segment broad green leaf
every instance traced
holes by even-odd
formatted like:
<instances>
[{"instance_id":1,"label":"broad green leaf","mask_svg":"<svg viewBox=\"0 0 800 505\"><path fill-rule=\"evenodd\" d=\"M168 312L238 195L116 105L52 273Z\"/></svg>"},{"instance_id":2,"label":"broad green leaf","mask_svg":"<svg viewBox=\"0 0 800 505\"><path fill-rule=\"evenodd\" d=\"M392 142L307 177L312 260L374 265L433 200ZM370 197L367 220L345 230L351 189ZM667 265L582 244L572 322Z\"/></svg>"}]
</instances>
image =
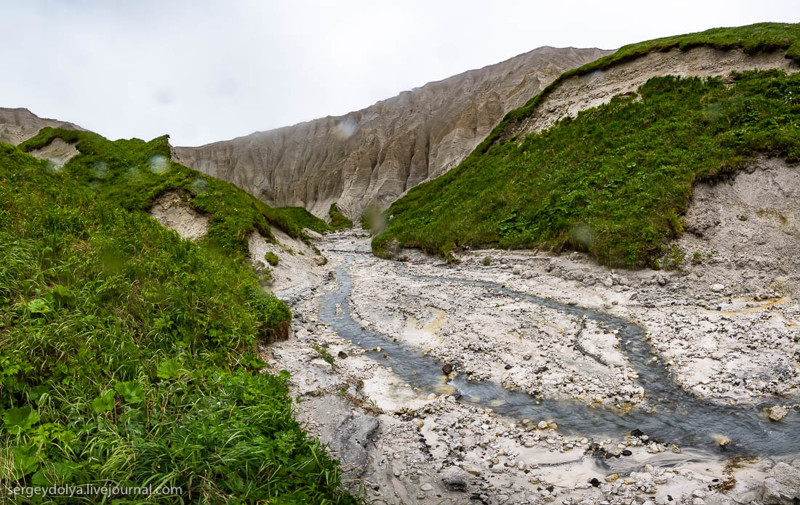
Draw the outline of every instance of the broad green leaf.
<instances>
[{"instance_id":1,"label":"broad green leaf","mask_svg":"<svg viewBox=\"0 0 800 505\"><path fill-rule=\"evenodd\" d=\"M136 403L141 402L144 398L143 386L135 381L117 383L115 387L116 392L120 394L126 402Z\"/></svg>"},{"instance_id":2,"label":"broad green leaf","mask_svg":"<svg viewBox=\"0 0 800 505\"><path fill-rule=\"evenodd\" d=\"M44 395L50 391L50 387L47 385L38 385L31 388L29 394L30 399L38 404Z\"/></svg>"},{"instance_id":3,"label":"broad green leaf","mask_svg":"<svg viewBox=\"0 0 800 505\"><path fill-rule=\"evenodd\" d=\"M3 420L7 430L13 434L17 434L29 429L39 421L39 413L27 405L22 407L9 409L3 414Z\"/></svg>"},{"instance_id":4,"label":"broad green leaf","mask_svg":"<svg viewBox=\"0 0 800 505\"><path fill-rule=\"evenodd\" d=\"M11 450L11 454L13 459L13 471L15 479L19 479L23 476L36 471L39 467L40 460L42 459L38 456L36 447L23 446L19 446Z\"/></svg>"},{"instance_id":5,"label":"broad green leaf","mask_svg":"<svg viewBox=\"0 0 800 505\"><path fill-rule=\"evenodd\" d=\"M168 379L177 378L180 374L181 368L180 364L177 360L173 359L168 359L163 362L158 366L157 371L157 375L159 378Z\"/></svg>"},{"instance_id":6,"label":"broad green leaf","mask_svg":"<svg viewBox=\"0 0 800 505\"><path fill-rule=\"evenodd\" d=\"M57 484L62 484L70 481L74 471L74 465L58 462L53 463L46 463L35 473L31 477L31 483L36 486L49 486Z\"/></svg>"},{"instance_id":7,"label":"broad green leaf","mask_svg":"<svg viewBox=\"0 0 800 505\"><path fill-rule=\"evenodd\" d=\"M95 413L100 413L108 411L113 409L115 396L116 394L114 390L108 390L102 394L98 397L92 400L92 408Z\"/></svg>"},{"instance_id":8,"label":"broad green leaf","mask_svg":"<svg viewBox=\"0 0 800 505\"><path fill-rule=\"evenodd\" d=\"M50 307L48 305L46 300L42 299L34 299L27 303L27 307L29 311L33 314L45 314L51 311Z\"/></svg>"}]
</instances>

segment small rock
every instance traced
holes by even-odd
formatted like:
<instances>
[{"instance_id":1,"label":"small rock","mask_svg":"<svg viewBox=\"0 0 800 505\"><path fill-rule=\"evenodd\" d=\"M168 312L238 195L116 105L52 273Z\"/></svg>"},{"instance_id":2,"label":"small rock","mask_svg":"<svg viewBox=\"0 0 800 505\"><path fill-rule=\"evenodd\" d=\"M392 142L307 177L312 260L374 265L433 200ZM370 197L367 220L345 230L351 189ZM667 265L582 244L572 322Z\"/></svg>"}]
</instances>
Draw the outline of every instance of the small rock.
<instances>
[{"instance_id":1,"label":"small rock","mask_svg":"<svg viewBox=\"0 0 800 505\"><path fill-rule=\"evenodd\" d=\"M605 481L609 483L612 483L619 479L619 475L615 473L605 477Z\"/></svg>"},{"instance_id":2,"label":"small rock","mask_svg":"<svg viewBox=\"0 0 800 505\"><path fill-rule=\"evenodd\" d=\"M538 429L542 430L547 429L548 425L549 424L545 421L540 421L537 426L538 428Z\"/></svg>"},{"instance_id":3,"label":"small rock","mask_svg":"<svg viewBox=\"0 0 800 505\"><path fill-rule=\"evenodd\" d=\"M426 492L432 490L433 488L433 486L432 485L428 483L425 483L420 486L420 488L421 490Z\"/></svg>"},{"instance_id":4,"label":"small rock","mask_svg":"<svg viewBox=\"0 0 800 505\"><path fill-rule=\"evenodd\" d=\"M769 419L774 422L779 422L788 415L788 410L784 407L779 405L767 409Z\"/></svg>"},{"instance_id":5,"label":"small rock","mask_svg":"<svg viewBox=\"0 0 800 505\"><path fill-rule=\"evenodd\" d=\"M464 492L467 490L469 474L464 470L458 467L449 467L440 472L442 482L447 489L451 491Z\"/></svg>"},{"instance_id":6,"label":"small rock","mask_svg":"<svg viewBox=\"0 0 800 505\"><path fill-rule=\"evenodd\" d=\"M715 292L720 292L724 290L725 288L726 287L722 284L714 284L712 285L711 286L711 290Z\"/></svg>"},{"instance_id":7,"label":"small rock","mask_svg":"<svg viewBox=\"0 0 800 505\"><path fill-rule=\"evenodd\" d=\"M338 358L341 359L345 359L349 356L348 355L347 353L343 351L339 351L337 355Z\"/></svg>"},{"instance_id":8,"label":"small rock","mask_svg":"<svg viewBox=\"0 0 800 505\"><path fill-rule=\"evenodd\" d=\"M449 375L453 371L453 367L451 364L447 363L442 367L442 371L445 375Z\"/></svg>"},{"instance_id":9,"label":"small rock","mask_svg":"<svg viewBox=\"0 0 800 505\"><path fill-rule=\"evenodd\" d=\"M522 267L519 265L514 265L512 270L513 274L518 275L520 275L522 272Z\"/></svg>"},{"instance_id":10,"label":"small rock","mask_svg":"<svg viewBox=\"0 0 800 505\"><path fill-rule=\"evenodd\" d=\"M588 482L594 487L598 487L600 486L600 482L597 478L593 478Z\"/></svg>"}]
</instances>

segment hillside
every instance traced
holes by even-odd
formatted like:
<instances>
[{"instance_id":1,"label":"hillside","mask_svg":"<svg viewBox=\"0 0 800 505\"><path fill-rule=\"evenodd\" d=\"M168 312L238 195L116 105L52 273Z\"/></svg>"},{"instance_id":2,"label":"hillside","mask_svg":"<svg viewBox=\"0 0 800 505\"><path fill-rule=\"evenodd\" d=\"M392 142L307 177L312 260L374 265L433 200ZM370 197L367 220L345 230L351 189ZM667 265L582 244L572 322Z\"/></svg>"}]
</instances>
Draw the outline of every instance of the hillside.
<instances>
[{"instance_id":1,"label":"hillside","mask_svg":"<svg viewBox=\"0 0 800 505\"><path fill-rule=\"evenodd\" d=\"M328 117L200 147L176 147L174 151L178 161L197 170L231 182L270 204L278 206L303 206L318 216L326 218L333 203L348 217L357 219L364 206L375 204L383 208L414 186L444 173L455 166L484 139L506 112L520 106L568 69L582 65L610 53L597 49L552 48L544 47L485 68L470 71L408 91L364 109L338 117Z\"/></svg>"},{"instance_id":2,"label":"hillside","mask_svg":"<svg viewBox=\"0 0 800 505\"><path fill-rule=\"evenodd\" d=\"M85 131L46 129L18 148L0 142L0 445L4 447L0 498L26 502L22 496L7 497L7 484L21 485L178 486L182 502L352 503L353 499L339 490L339 469L316 440L308 437L293 418L287 376L268 371L258 356L258 345L287 338L291 314L286 304L262 290L261 281L246 262L244 235L255 228L268 235L271 224L301 237L300 224L230 185L170 162L166 137L147 142L136 139L112 142ZM209 235L198 243L184 240L147 215L149 206L160 193L178 190L192 193L191 203L209 217ZM78 151L59 169L22 151L38 152L59 139ZM133 495L113 497L115 503L176 503L176 496ZM110 498L89 493L92 501Z\"/></svg>"},{"instance_id":3,"label":"hillside","mask_svg":"<svg viewBox=\"0 0 800 505\"><path fill-rule=\"evenodd\" d=\"M712 180L737 171L755 156L779 157L795 163L800 157L800 135L796 129L800 115L798 64L799 25L761 24L738 28L720 29L626 46L613 55L566 74L523 107L513 111L461 165L440 178L412 189L385 212L390 218L386 230L373 240L373 251L387 257L400 246L414 246L445 256L456 248L483 245L518 248L539 247L587 251L603 264L642 267L661 253L663 244L683 233L683 219L695 181Z\"/></svg>"}]
</instances>

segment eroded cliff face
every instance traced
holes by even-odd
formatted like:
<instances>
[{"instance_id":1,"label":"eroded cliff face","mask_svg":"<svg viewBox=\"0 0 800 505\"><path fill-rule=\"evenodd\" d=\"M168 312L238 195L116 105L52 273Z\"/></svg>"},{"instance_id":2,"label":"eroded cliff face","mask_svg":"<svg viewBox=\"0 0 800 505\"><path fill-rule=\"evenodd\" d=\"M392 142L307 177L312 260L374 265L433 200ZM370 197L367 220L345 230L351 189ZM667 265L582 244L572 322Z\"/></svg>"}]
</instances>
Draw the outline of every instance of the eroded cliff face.
<instances>
[{"instance_id":1,"label":"eroded cliff face","mask_svg":"<svg viewBox=\"0 0 800 505\"><path fill-rule=\"evenodd\" d=\"M734 72L775 69L790 73L800 70L799 66L785 55L785 51L749 54L739 49L722 50L711 47L697 47L686 50L675 48L668 51L652 52L629 61L612 65L608 68L583 75L573 75L562 81L539 103L525 120L510 125L499 140L506 140L516 136L520 138L553 126L556 122L568 116L574 117L580 112L609 102L614 96L634 92L653 77L668 75L705 78L727 76Z\"/></svg>"},{"instance_id":2,"label":"eroded cliff face","mask_svg":"<svg viewBox=\"0 0 800 505\"><path fill-rule=\"evenodd\" d=\"M48 126L56 128L75 129L82 129L74 124L56 120L39 117L26 108L4 108L0 107L0 142L4 142L16 145L32 137L38 133L40 129Z\"/></svg>"},{"instance_id":3,"label":"eroded cliff face","mask_svg":"<svg viewBox=\"0 0 800 505\"><path fill-rule=\"evenodd\" d=\"M272 205L279 206L295 205L304 207L324 218L332 202L351 218L358 217L361 209L372 203L384 208L413 186L440 175L454 167L476 147L509 110L519 107L568 69L582 65L610 53L605 50L543 47L500 63L464 73L408 91L362 110L338 117L329 117L199 147L176 147L173 154L176 160L197 170L233 183Z\"/></svg>"}]
</instances>

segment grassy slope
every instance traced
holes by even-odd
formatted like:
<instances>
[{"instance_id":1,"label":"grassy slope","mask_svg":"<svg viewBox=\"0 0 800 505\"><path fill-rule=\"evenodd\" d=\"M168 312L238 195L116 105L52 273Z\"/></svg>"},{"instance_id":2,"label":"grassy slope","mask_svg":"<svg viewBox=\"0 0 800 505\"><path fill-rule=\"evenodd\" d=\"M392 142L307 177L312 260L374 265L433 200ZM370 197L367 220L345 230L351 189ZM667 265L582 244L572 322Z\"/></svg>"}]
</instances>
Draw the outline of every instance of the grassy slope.
<instances>
[{"instance_id":1,"label":"grassy slope","mask_svg":"<svg viewBox=\"0 0 800 505\"><path fill-rule=\"evenodd\" d=\"M45 146L57 137L69 142L74 142L81 153L66 165L65 170L85 184L93 185L102 196L130 210L148 210L156 198L167 191L184 190L191 194L191 203L198 211L210 216L208 240L228 253L247 254L247 236L255 229L269 239L272 235L268 225L274 225L294 237L302 237L302 228L327 231L327 224L303 209L293 208L273 208L226 182L199 173L169 160L170 150L166 135L147 142L138 139L110 141L92 132L45 128L39 134L18 146L26 152Z\"/></svg>"},{"instance_id":2,"label":"grassy slope","mask_svg":"<svg viewBox=\"0 0 800 505\"><path fill-rule=\"evenodd\" d=\"M680 217L685 210L694 181L740 168L748 156L759 154L781 156L795 162L800 156L800 78L775 72L745 73L730 88L718 80L658 78L641 87L639 100L620 96L605 106L584 112L574 119L566 119L545 132L529 135L519 146L516 141L499 142L506 127L530 113L541 95L508 115L497 129L458 167L434 181L415 187L386 211L392 217L385 231L373 239L373 251L385 256L392 241L447 256L454 247L492 244L504 247L542 246L586 250L602 262L610 265L643 266L667 240L682 233ZM788 48L797 54L798 25L763 24L735 29L722 29L628 46L615 54L571 72L584 73L650 50L698 45L704 40L718 47L741 46L748 50L763 48Z\"/></svg>"},{"instance_id":3,"label":"grassy slope","mask_svg":"<svg viewBox=\"0 0 800 505\"><path fill-rule=\"evenodd\" d=\"M329 225L330 229L336 231L351 228L353 227L353 222L343 214L339 211L335 203L330 205L329 214L330 220Z\"/></svg>"},{"instance_id":4,"label":"grassy slope","mask_svg":"<svg viewBox=\"0 0 800 505\"><path fill-rule=\"evenodd\" d=\"M87 484L121 486L164 485L183 486L183 500L214 503L348 503L354 500L339 491L339 470L316 441L308 438L293 418L285 377L257 371L264 365L255 355L257 342L268 342L285 335L291 314L284 304L265 292L238 252L238 242L228 235L237 225L220 226L217 238L223 249L184 241L141 211L156 192L141 165L156 151L164 152L165 142L120 141L109 144L85 133L80 146L87 156L62 173L50 173L44 163L9 145L0 143L0 438L0 501L26 502L21 496L2 498L7 485ZM162 175L173 185L190 184L198 175L176 166ZM120 166L139 168L140 182L121 179ZM225 184L206 178L209 193L218 190L233 199ZM221 220L250 221L245 218L220 205ZM177 497L153 497L149 503L177 503ZM132 496L113 503L144 503L142 496ZM101 497L91 496L84 503L97 503ZM89 167L98 171L93 177L85 173ZM108 166L95 166L101 158Z\"/></svg>"}]
</instances>

